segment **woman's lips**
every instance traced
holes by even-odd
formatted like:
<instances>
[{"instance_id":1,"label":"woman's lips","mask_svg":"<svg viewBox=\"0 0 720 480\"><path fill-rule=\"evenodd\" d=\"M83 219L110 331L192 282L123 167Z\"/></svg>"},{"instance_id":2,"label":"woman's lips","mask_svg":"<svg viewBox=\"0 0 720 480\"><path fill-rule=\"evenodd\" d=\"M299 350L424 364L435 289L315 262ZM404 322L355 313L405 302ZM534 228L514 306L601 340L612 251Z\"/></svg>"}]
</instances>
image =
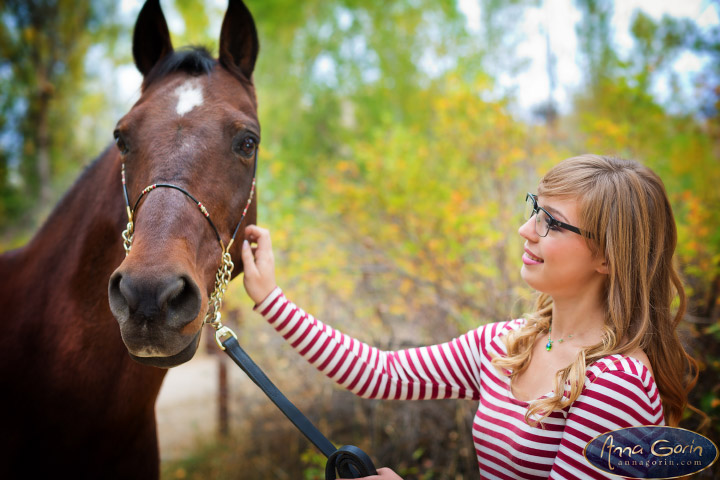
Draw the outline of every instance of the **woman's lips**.
<instances>
[{"instance_id":1,"label":"woman's lips","mask_svg":"<svg viewBox=\"0 0 720 480\"><path fill-rule=\"evenodd\" d=\"M534 255L526 248L525 247L525 252L522 257L523 263L526 265L531 265L542 264L544 261L540 258Z\"/></svg>"}]
</instances>

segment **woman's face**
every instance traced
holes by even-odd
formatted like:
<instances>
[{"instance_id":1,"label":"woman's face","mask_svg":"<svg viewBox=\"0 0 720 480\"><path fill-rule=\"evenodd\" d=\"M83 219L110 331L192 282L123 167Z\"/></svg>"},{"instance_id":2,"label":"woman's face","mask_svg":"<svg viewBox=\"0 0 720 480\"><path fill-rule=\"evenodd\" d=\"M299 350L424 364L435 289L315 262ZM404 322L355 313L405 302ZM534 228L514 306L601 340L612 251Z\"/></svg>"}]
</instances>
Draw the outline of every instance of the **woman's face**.
<instances>
[{"instance_id":1,"label":"woman's face","mask_svg":"<svg viewBox=\"0 0 720 480\"><path fill-rule=\"evenodd\" d=\"M596 286L601 286L607 274L607 268L602 258L593 256L583 236L559 227L551 227L546 237L540 237L535 230L536 219L534 215L520 227L518 232L525 240L522 262L521 276L530 287L553 297L556 301L561 298L570 298ZM545 209L557 220L582 228L582 222L579 221L577 200L572 198L537 196L537 204Z\"/></svg>"}]
</instances>

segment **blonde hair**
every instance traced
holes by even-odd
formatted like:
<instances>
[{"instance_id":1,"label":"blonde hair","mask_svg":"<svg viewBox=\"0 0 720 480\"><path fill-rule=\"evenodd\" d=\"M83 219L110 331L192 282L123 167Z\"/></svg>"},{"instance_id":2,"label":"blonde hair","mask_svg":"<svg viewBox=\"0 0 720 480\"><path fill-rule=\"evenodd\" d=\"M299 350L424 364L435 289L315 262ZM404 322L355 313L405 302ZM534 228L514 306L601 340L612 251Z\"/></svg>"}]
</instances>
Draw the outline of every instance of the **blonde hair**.
<instances>
[{"instance_id":1,"label":"blonde hair","mask_svg":"<svg viewBox=\"0 0 720 480\"><path fill-rule=\"evenodd\" d=\"M578 398L583 388L587 366L608 355L629 353L640 347L648 356L660 394L667 424L674 426L678 424L687 405L687 396L697 379L697 362L687 354L678 337L677 328L685 312L686 298L683 286L673 263L677 237L673 213L662 181L653 171L637 162L594 155L583 155L565 160L550 170L540 182L538 195L577 199L581 230L587 232L586 241L592 253L606 259L609 274L604 287L605 325L601 342L580 351L575 361L556 375L553 395L531 403L525 418L528 423L540 422L554 410L566 407ZM528 367L537 337L548 332L552 319L552 298L545 294L539 294L533 314L528 315L526 324L506 338L507 356L494 358L493 363L497 368L510 370L511 381ZM672 307L675 297L679 300L675 312Z\"/></svg>"}]
</instances>

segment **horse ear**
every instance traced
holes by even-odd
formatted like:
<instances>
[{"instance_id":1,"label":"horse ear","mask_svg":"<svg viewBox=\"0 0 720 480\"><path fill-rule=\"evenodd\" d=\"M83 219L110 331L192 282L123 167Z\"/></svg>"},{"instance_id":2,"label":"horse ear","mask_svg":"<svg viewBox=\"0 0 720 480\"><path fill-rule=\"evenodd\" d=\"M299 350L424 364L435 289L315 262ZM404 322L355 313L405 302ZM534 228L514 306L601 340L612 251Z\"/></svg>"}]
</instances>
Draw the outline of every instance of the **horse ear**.
<instances>
[{"instance_id":1,"label":"horse ear","mask_svg":"<svg viewBox=\"0 0 720 480\"><path fill-rule=\"evenodd\" d=\"M159 0L147 0L140 12L135 25L132 50L135 63L139 71L145 76L149 73L153 66L162 58L173 51L173 49L167 24L159 2Z\"/></svg>"},{"instance_id":2,"label":"horse ear","mask_svg":"<svg viewBox=\"0 0 720 480\"><path fill-rule=\"evenodd\" d=\"M241 74L250 81L259 49L259 45L256 28L252 15L241 0L230 0L223 22L220 38L220 49L219 60L224 67L232 72Z\"/></svg>"}]
</instances>

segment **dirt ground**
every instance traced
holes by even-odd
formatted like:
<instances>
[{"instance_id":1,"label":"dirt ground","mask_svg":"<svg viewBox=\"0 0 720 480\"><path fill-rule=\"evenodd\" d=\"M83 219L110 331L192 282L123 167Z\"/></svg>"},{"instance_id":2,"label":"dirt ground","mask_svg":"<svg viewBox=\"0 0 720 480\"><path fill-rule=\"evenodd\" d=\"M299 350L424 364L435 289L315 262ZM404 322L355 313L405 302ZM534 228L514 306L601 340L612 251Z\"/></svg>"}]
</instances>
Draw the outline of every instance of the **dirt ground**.
<instances>
[{"instance_id":1,"label":"dirt ground","mask_svg":"<svg viewBox=\"0 0 720 480\"><path fill-rule=\"evenodd\" d=\"M253 429L263 429L268 432L291 431L294 439L303 439L301 435L264 394L229 357L218 349L214 342L214 336L208 341L202 341L199 349L194 358L182 365L170 369L166 376L156 404L156 413L161 461L180 459L198 451L198 447L205 446L220 439L219 424L219 373L221 360L226 365L228 392L228 427L230 436ZM316 398L330 398L333 390L331 382L326 382L323 375L305 362L299 362L296 353L287 347L283 353L284 341L270 332L254 332L248 336L254 343L243 346L275 384L306 414L312 410L310 405L317 406ZM297 442L292 445L306 445L302 442ZM268 352L274 352L271 358Z\"/></svg>"},{"instance_id":2,"label":"dirt ground","mask_svg":"<svg viewBox=\"0 0 720 480\"><path fill-rule=\"evenodd\" d=\"M156 404L156 409L161 460L181 458L191 451L200 441L211 439L218 433L218 390L219 360L227 362L229 401L231 407L238 396L252 394L252 388L256 388L240 369L227 359L199 351L195 358L180 366L171 369L166 376Z\"/></svg>"}]
</instances>

